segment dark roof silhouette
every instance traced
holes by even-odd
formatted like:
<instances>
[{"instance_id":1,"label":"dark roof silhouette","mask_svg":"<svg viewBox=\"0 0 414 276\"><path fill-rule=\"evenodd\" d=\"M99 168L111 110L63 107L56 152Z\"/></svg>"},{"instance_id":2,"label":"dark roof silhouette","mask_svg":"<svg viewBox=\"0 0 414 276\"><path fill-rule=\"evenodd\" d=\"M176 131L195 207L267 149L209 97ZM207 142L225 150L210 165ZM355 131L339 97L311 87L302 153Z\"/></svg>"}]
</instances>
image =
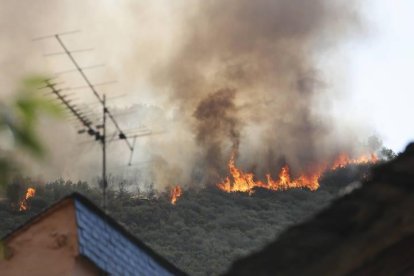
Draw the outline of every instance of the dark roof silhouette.
<instances>
[{"instance_id":1,"label":"dark roof silhouette","mask_svg":"<svg viewBox=\"0 0 414 276\"><path fill-rule=\"evenodd\" d=\"M258 252L236 261L226 275L347 275L414 275L414 144L410 144L405 151L394 160L390 162L376 166L372 171L370 178L363 183L362 187L337 200L327 209L323 211L307 222L292 227L281 234L277 240Z\"/></svg>"},{"instance_id":2,"label":"dark roof silhouette","mask_svg":"<svg viewBox=\"0 0 414 276\"><path fill-rule=\"evenodd\" d=\"M131 234L128 231L89 200L83 196L77 193L73 193L54 204L29 220L25 223L2 238L2 240L6 240L32 224L65 203L70 200L74 201L79 250L79 254L89 260L98 267L101 271L110 275L186 275L184 273Z\"/></svg>"}]
</instances>

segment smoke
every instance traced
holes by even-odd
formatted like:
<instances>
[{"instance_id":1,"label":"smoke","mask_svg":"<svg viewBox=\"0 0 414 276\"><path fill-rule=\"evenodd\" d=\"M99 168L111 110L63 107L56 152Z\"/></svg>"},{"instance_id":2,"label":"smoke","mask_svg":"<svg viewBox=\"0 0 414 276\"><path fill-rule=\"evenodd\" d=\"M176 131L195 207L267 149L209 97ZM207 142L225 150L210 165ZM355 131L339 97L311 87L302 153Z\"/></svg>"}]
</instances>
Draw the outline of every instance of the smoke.
<instances>
[{"instance_id":1,"label":"smoke","mask_svg":"<svg viewBox=\"0 0 414 276\"><path fill-rule=\"evenodd\" d=\"M140 126L144 120L148 127L163 129L163 134L138 141L135 162L149 162L140 173L158 188L176 184L193 185L214 183L224 176L227 161L233 151L238 155L237 163L247 170L253 170L260 175L270 172L276 172L283 163L289 163L296 172L310 170L313 165L333 158L339 151L354 151L354 132L352 128L345 136L339 136L341 125L329 116L329 101L336 96L324 80L326 73L322 60L324 56L333 57L337 48L359 31L361 25L355 1L335 0L252 0L142 1L103 1L98 5L93 1L57 1L44 0L22 5L12 0L5 0L1 19L4 24L1 36L7 42L0 52L1 60L19 64L31 64L30 69L41 69L47 72L68 69L66 61L48 62L46 68L42 68L38 52L56 50L49 42L42 42L40 47L25 42L16 48L17 41L41 35L82 28L81 36L64 38L71 49L84 48L92 44L96 49L95 53L77 57L83 65L104 61L107 65L105 72L89 74L95 83L113 77L120 82L115 90L128 92L129 96L112 102L117 108L129 108L133 102L157 106L161 111L156 115L143 119L145 112L133 113L129 120L119 118L126 127L131 121ZM66 171L68 176L76 175L81 178L89 174L99 174L99 146L79 148L79 142L74 135L62 135L62 131L48 136L58 173ZM126 162L129 153L118 146L112 146L111 168ZM65 82L75 86L81 84L79 79L65 76ZM14 67L3 72L2 76L10 76L21 69ZM77 95L84 104L91 99L82 91ZM56 141L71 137L64 149ZM162 118L159 125L151 125L151 119ZM14 24L17 18L24 18L19 24ZM44 16L45 10L53 11ZM67 162L58 162L59 157Z\"/></svg>"},{"instance_id":2,"label":"smoke","mask_svg":"<svg viewBox=\"0 0 414 276\"><path fill-rule=\"evenodd\" d=\"M206 175L213 174L218 178L226 167L221 166L222 162L217 162L218 158L223 157L225 152L223 148L223 139L227 139L231 142L231 146L234 151L238 151L240 140L240 134L241 122L238 116L236 107L234 103L235 90L223 89L209 95L199 103L195 112L193 113L196 120L195 130L196 134L196 140L203 150L203 154L206 162L204 164Z\"/></svg>"},{"instance_id":3,"label":"smoke","mask_svg":"<svg viewBox=\"0 0 414 276\"><path fill-rule=\"evenodd\" d=\"M347 138L341 145L334 139L335 125L315 110L315 103L321 98L334 96L324 84L322 70L318 65L318 58L336 47L359 28L359 20L352 2L344 1L261 0L257 1L237 0L231 1L199 1L191 14L185 13L185 27L181 35L181 46L172 57L156 69L153 77L156 83L170 91L170 102L179 106L183 112L182 116L187 118L189 131L196 133L196 144L202 148L200 166L206 168L207 182L217 181L217 175L221 175L232 150L239 154L239 161L244 168L251 169L262 175L267 172L275 172L282 163L287 162L297 171L310 170L311 166L334 157L340 150L350 150ZM187 114L194 110L193 118Z\"/></svg>"}]
</instances>

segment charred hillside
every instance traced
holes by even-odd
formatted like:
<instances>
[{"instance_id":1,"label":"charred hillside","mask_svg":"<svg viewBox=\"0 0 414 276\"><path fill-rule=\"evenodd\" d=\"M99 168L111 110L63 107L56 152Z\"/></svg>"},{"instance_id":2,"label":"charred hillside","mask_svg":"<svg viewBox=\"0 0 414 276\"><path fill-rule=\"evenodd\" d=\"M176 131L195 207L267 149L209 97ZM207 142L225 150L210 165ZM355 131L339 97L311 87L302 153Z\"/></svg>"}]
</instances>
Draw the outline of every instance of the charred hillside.
<instances>
[{"instance_id":1,"label":"charred hillside","mask_svg":"<svg viewBox=\"0 0 414 276\"><path fill-rule=\"evenodd\" d=\"M325 174L321 180L321 187L316 191L297 189L276 192L258 188L252 195L245 193L226 193L214 187L197 190L185 190L174 206L170 201L169 193L145 198L114 186L109 196L108 209L109 214L120 222L134 234L155 250L182 269L192 275L210 275L224 272L234 260L259 250L276 237L289 226L306 220L329 205L332 200L356 187L359 179L367 176L370 167L365 165L345 167ZM78 191L100 204L100 190L85 183L75 183L61 180L45 184L40 184L28 179L20 179L8 188L7 199L0 202L0 215L2 219L0 234L4 234L64 195L74 191ZM18 211L18 198L28 186L36 186L36 196L30 199L27 211Z\"/></svg>"}]
</instances>

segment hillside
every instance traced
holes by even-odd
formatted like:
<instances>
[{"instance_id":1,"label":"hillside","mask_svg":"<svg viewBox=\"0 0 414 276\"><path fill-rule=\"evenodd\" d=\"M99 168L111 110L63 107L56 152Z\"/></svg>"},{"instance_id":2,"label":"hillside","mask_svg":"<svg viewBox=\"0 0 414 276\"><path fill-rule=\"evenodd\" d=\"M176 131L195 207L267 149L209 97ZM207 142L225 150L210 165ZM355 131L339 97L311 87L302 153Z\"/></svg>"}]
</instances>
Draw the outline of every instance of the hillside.
<instances>
[{"instance_id":1,"label":"hillside","mask_svg":"<svg viewBox=\"0 0 414 276\"><path fill-rule=\"evenodd\" d=\"M354 185L356 181L367 174L368 166L350 166L327 173L321 180L321 187L315 192L304 190L292 190L276 192L261 189L257 189L253 195L238 193L225 193L213 187L197 190L185 190L183 195L178 200L176 205L170 204L167 192L157 198L143 199L123 190L119 191L114 188L109 195L108 212L135 235L179 267L192 275L212 275L225 271L235 259L258 250L271 241L289 226L305 220L328 205L334 199ZM79 191L99 204L100 191L84 182L76 183L60 180L45 184L40 184L28 179L15 180L7 190L7 200L0 201L0 216L2 220L0 227L0 235L2 235L63 196L73 191ZM30 201L30 209L26 212L19 212L16 207L16 203L29 185L37 188L36 196Z\"/></svg>"}]
</instances>

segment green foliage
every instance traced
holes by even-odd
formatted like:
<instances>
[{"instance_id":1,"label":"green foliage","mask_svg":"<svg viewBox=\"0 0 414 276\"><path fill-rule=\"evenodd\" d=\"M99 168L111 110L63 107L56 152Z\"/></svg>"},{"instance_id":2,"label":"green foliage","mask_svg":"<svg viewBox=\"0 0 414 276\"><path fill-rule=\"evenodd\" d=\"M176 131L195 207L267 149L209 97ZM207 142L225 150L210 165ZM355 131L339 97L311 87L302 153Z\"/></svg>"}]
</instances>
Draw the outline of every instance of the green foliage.
<instances>
[{"instance_id":1,"label":"green foliage","mask_svg":"<svg viewBox=\"0 0 414 276\"><path fill-rule=\"evenodd\" d=\"M4 103L0 102L0 131L3 135L11 132L12 139L11 144L11 148L6 150L0 147L0 186L4 186L10 178L10 177L19 167L14 158L17 149L21 148L30 153L36 158L41 158L44 154L44 150L41 142L36 132L36 127L41 114L56 116L61 115L61 109L54 103L46 100L41 94L42 90L40 89L44 84L45 78L41 77L31 77L24 80L18 90L14 99L9 103Z\"/></svg>"},{"instance_id":2,"label":"green foliage","mask_svg":"<svg viewBox=\"0 0 414 276\"><path fill-rule=\"evenodd\" d=\"M2 124L8 128L12 133L18 145L25 148L37 156L41 156L43 153L43 149L35 130L37 124L41 113L44 113L55 116L60 114L61 110L57 105L52 102L45 100L45 98L40 95L41 89L45 82L45 78L39 77L32 77L24 80L22 85L19 89L15 100L8 109L8 114L3 114L0 120L0 125Z\"/></svg>"}]
</instances>

